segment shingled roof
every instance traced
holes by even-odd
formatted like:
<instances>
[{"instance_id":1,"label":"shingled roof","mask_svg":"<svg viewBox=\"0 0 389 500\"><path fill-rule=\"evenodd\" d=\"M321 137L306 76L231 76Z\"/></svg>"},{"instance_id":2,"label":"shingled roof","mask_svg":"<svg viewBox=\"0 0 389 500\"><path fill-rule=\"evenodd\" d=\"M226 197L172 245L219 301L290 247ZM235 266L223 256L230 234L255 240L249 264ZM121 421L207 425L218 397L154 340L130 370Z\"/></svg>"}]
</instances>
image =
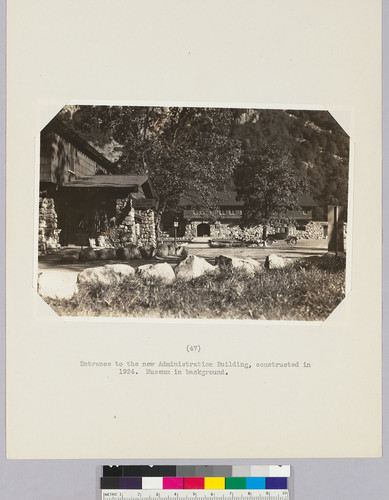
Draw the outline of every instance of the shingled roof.
<instances>
[{"instance_id":1,"label":"shingled roof","mask_svg":"<svg viewBox=\"0 0 389 500\"><path fill-rule=\"evenodd\" d=\"M215 204L222 206L242 206L244 205L243 201L236 200L237 193L231 189L230 191L224 192L220 191L216 193L216 197ZM186 206L191 206L197 204L201 204L201 199L200 194L193 190L189 190L188 193L181 196L179 202L179 206L183 207ZM302 208L309 207L314 207L318 205L309 194L304 194L299 197L299 204Z\"/></svg>"},{"instance_id":2,"label":"shingled roof","mask_svg":"<svg viewBox=\"0 0 389 500\"><path fill-rule=\"evenodd\" d=\"M223 206L243 206L243 201L238 201L236 198L236 191L230 191L225 192L221 191L217 191L215 199L215 204ZM201 204L201 197L199 193L194 190L189 190L187 194L183 194L180 198L179 202L179 206L183 207L186 206L190 206L196 204Z\"/></svg>"},{"instance_id":3,"label":"shingled roof","mask_svg":"<svg viewBox=\"0 0 389 500\"><path fill-rule=\"evenodd\" d=\"M63 185L64 188L100 188L131 189L135 193L142 189L143 193L146 198L154 198L155 194L152 186L149 180L148 175L144 174L140 175L135 174L121 175L109 175L97 175L86 177L81 177L65 183Z\"/></svg>"}]
</instances>

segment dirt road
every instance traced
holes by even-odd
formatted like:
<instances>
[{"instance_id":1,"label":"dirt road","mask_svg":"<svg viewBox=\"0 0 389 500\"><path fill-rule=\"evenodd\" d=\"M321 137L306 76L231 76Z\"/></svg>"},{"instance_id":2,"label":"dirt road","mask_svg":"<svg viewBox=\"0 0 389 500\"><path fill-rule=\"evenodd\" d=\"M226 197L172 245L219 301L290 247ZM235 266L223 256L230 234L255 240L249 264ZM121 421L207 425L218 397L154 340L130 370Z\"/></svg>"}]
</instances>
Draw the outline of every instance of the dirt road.
<instances>
[{"instance_id":1,"label":"dirt road","mask_svg":"<svg viewBox=\"0 0 389 500\"><path fill-rule=\"evenodd\" d=\"M315 255L321 255L327 252L327 240L299 240L296 246L290 246L283 242L275 243L271 247L263 248L248 248L244 247L226 248L210 248L206 246L188 246L188 253L202 257L213 263L216 256L221 255L225 255L237 257L249 257L264 263L267 255L274 253L283 257L300 258ZM86 268L95 267L107 264L122 263L126 261L111 260L113 261L101 261L81 262L77 261L70 263L61 261L63 256L80 250L80 247L65 247L56 253L39 257L38 268L38 272L45 270L62 270L68 273L78 273ZM147 260L133 260L127 263L136 268L144 264L160 262L155 259ZM174 268L178 261L174 259L166 259Z\"/></svg>"}]
</instances>

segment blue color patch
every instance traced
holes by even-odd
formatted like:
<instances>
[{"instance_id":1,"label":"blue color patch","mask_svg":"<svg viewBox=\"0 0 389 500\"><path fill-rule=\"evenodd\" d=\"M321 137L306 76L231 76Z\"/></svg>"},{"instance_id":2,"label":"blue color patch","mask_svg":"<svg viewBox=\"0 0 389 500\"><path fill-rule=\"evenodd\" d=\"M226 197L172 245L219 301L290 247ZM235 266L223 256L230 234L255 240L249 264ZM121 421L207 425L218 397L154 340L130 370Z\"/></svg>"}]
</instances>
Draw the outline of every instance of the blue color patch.
<instances>
[{"instance_id":1,"label":"blue color patch","mask_svg":"<svg viewBox=\"0 0 389 500\"><path fill-rule=\"evenodd\" d=\"M246 489L266 489L266 478L264 477L247 477L246 480Z\"/></svg>"},{"instance_id":2,"label":"blue color patch","mask_svg":"<svg viewBox=\"0 0 389 500\"><path fill-rule=\"evenodd\" d=\"M266 489L287 489L287 477L278 477L280 478L274 477L270 477L266 478Z\"/></svg>"}]
</instances>

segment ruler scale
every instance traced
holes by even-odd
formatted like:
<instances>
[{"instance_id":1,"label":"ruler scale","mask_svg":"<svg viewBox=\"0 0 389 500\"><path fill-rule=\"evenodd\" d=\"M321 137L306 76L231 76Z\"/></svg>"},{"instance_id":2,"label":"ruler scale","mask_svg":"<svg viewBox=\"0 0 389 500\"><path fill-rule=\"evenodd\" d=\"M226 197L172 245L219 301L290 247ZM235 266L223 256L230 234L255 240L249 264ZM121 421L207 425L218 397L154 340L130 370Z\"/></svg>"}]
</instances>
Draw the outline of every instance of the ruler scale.
<instances>
[{"instance_id":1,"label":"ruler scale","mask_svg":"<svg viewBox=\"0 0 389 500\"><path fill-rule=\"evenodd\" d=\"M138 499L145 500L225 500L289 500L289 490L285 489L281 490L168 490L118 490L102 490L102 500L134 500Z\"/></svg>"}]
</instances>

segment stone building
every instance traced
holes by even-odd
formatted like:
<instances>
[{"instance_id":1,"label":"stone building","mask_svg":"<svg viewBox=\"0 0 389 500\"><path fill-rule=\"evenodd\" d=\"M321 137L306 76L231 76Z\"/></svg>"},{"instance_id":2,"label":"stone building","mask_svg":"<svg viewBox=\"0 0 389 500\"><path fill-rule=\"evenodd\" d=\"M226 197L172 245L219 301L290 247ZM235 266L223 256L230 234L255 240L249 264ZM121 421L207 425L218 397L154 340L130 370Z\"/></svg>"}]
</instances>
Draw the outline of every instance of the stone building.
<instances>
[{"instance_id":1,"label":"stone building","mask_svg":"<svg viewBox=\"0 0 389 500\"><path fill-rule=\"evenodd\" d=\"M236 200L236 192L232 190L225 192L218 192L214 204L216 208L212 210L199 208L199 197L192 191L180 198L179 203L181 210L180 224L181 232L188 238L204 237L217 238L229 237L232 230L239 227L241 221L243 206L243 201ZM291 231L292 233L296 232L300 235L312 225L312 209L317 205L310 195L301 195L299 202L301 209L287 212L287 217L295 222L291 228L286 226L269 228L269 232Z\"/></svg>"},{"instance_id":2,"label":"stone building","mask_svg":"<svg viewBox=\"0 0 389 500\"><path fill-rule=\"evenodd\" d=\"M89 245L91 240L102 246L118 246L126 243L145 244L155 244L154 213L155 199L153 190L147 175L113 175L115 165L106 158L71 129L55 117L41 132L40 145L40 187L39 210L39 232L38 245L41 253L68 245Z\"/></svg>"}]
</instances>

